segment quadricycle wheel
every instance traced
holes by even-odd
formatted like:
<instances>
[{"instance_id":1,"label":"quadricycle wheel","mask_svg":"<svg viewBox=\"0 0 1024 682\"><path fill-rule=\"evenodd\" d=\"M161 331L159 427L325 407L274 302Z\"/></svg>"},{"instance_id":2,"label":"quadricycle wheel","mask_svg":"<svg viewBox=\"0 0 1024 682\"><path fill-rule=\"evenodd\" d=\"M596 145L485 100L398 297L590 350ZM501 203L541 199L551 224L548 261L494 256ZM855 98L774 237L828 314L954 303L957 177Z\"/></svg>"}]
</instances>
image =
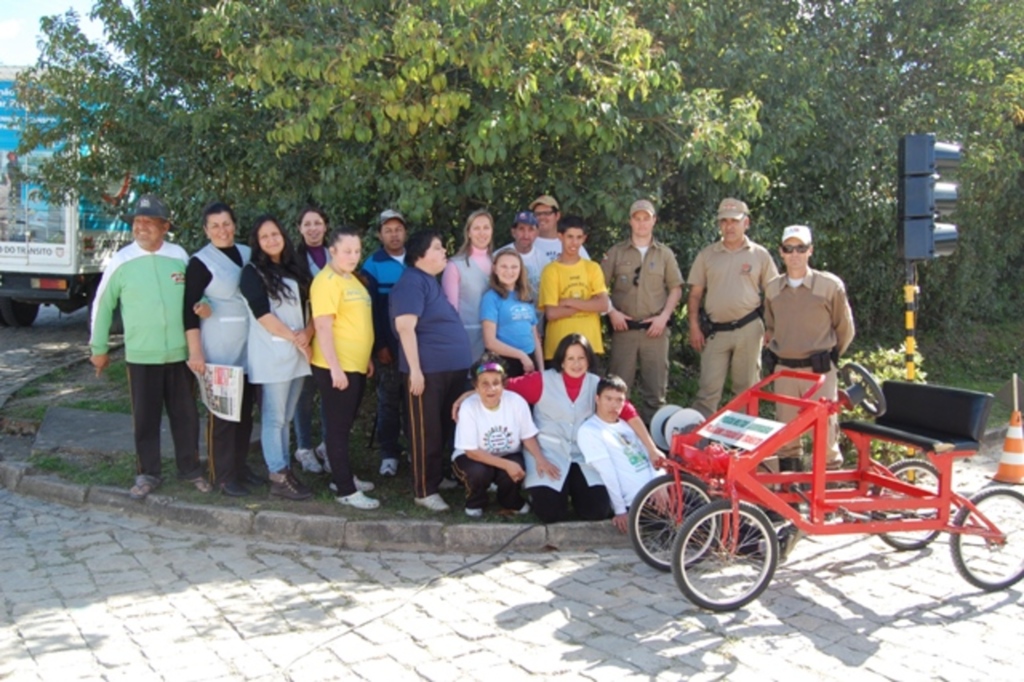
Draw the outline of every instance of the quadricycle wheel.
<instances>
[{"instance_id":1,"label":"quadricycle wheel","mask_svg":"<svg viewBox=\"0 0 1024 682\"><path fill-rule=\"evenodd\" d=\"M699 478L687 473L681 473L680 486L676 487L672 474L667 474L651 479L637 494L629 512L628 525L631 542L638 556L651 567L666 572L671 570L673 544L677 532L687 518L697 509L711 501L706 486Z\"/></svg>"},{"instance_id":2,"label":"quadricycle wheel","mask_svg":"<svg viewBox=\"0 0 1024 682\"><path fill-rule=\"evenodd\" d=\"M954 565L962 577L974 586L986 591L993 591L1007 588L1017 583L1024 575L1024 493L1004 487L992 487L978 493L970 499L979 512L997 528L1002 537L994 539L973 534L953 533L951 537L951 549ZM979 528L988 528L971 509L965 506L960 509L952 521L952 526Z\"/></svg>"},{"instance_id":3,"label":"quadricycle wheel","mask_svg":"<svg viewBox=\"0 0 1024 682\"><path fill-rule=\"evenodd\" d=\"M695 511L683 524L676 536L672 552L672 571L677 586L690 601L704 609L721 612L740 608L759 596L774 575L779 559L779 548L777 536L767 516L757 506L740 502L735 515L731 500L723 499L707 504Z\"/></svg>"},{"instance_id":4,"label":"quadricycle wheel","mask_svg":"<svg viewBox=\"0 0 1024 682\"><path fill-rule=\"evenodd\" d=\"M929 461L917 459L906 459L894 463L888 470L898 479L934 493L938 493L939 481L939 473L936 467ZM927 546L939 535L940 531L893 531L878 535L881 540L895 549L901 551L908 551L921 549ZM938 516L936 510L913 510L899 513L901 519L934 519ZM871 492L877 495L887 495L890 491L880 491L876 489ZM895 518L891 512L884 516L890 519Z\"/></svg>"}]
</instances>

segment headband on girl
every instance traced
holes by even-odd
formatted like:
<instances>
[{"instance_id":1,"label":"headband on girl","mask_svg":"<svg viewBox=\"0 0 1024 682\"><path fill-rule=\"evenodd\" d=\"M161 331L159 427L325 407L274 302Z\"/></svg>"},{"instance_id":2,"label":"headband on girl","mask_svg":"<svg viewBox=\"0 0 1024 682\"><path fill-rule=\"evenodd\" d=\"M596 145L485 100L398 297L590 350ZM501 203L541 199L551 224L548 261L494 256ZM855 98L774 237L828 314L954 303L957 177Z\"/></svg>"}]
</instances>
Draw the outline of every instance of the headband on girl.
<instances>
[{"instance_id":1,"label":"headband on girl","mask_svg":"<svg viewBox=\"0 0 1024 682\"><path fill-rule=\"evenodd\" d=\"M494 362L489 362L480 365L476 370L476 375L478 376L483 373L488 372L497 372L503 375L505 374L505 369L500 363Z\"/></svg>"}]
</instances>

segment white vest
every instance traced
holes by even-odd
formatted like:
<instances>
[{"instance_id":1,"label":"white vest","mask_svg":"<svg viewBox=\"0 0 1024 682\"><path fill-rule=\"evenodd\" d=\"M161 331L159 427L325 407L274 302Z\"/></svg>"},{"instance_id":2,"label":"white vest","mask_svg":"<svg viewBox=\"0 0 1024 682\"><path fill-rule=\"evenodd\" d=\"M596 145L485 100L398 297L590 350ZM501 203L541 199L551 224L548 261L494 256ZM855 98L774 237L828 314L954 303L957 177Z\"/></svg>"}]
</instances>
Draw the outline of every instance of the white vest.
<instances>
[{"instance_id":1,"label":"white vest","mask_svg":"<svg viewBox=\"0 0 1024 682\"><path fill-rule=\"evenodd\" d=\"M213 278L203 292L212 309L211 317L199 320L204 359L210 363L246 367L246 347L249 317L248 308L239 288L242 268L210 242L193 256L206 265ZM242 259L243 266L249 262L251 253L248 246L236 245Z\"/></svg>"},{"instance_id":2,"label":"white vest","mask_svg":"<svg viewBox=\"0 0 1024 682\"><path fill-rule=\"evenodd\" d=\"M539 476L533 457L525 456L526 470L524 487L545 486L561 491L568 476L570 464L579 464L589 486L604 485L598 472L586 463L576 441L576 435L581 424L594 414L596 391L599 378L590 372L585 375L580 393L575 402L569 400L562 374L552 368L542 373L543 388L540 399L534 406L534 419L539 431L538 440L542 453L548 461L560 470L559 480Z\"/></svg>"},{"instance_id":3,"label":"white vest","mask_svg":"<svg viewBox=\"0 0 1024 682\"><path fill-rule=\"evenodd\" d=\"M311 374L310 366L301 352L288 340L273 335L259 323L253 314L249 310L248 358L249 372L249 381L254 384L264 384L285 382ZM283 283L292 293L294 298L279 302L268 296L270 312L293 331L302 330L305 324L303 307L300 302L298 285L294 279L286 278Z\"/></svg>"},{"instance_id":4,"label":"white vest","mask_svg":"<svg viewBox=\"0 0 1024 682\"><path fill-rule=\"evenodd\" d=\"M480 314L480 306L483 295L489 287L489 275L483 272L472 259L460 256L453 259L460 276L459 295L459 315L470 341L473 361L477 360L484 352Z\"/></svg>"}]
</instances>

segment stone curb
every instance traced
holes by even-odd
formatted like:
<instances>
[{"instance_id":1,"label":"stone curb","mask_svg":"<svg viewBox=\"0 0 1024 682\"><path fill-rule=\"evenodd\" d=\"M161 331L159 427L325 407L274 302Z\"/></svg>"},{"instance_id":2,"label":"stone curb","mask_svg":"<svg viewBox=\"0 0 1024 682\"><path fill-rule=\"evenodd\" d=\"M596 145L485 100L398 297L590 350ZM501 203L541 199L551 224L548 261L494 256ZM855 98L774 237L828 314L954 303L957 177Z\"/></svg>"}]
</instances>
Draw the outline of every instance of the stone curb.
<instances>
[{"instance_id":1,"label":"stone curb","mask_svg":"<svg viewBox=\"0 0 1024 682\"><path fill-rule=\"evenodd\" d=\"M187 503L170 496L152 494L143 502L131 500L126 489L103 486L76 485L48 475L36 475L26 462L0 461L0 483L10 491L70 506L87 506L137 517L149 518L158 523L279 541L301 542L323 547L361 551L409 551L413 552L486 553L498 550L511 541L507 549L522 552L545 552L555 550L586 550L630 547L628 537L620 534L607 522L571 522L551 525L499 524L446 524L439 521L395 520L350 520L346 518L275 511L253 511Z\"/></svg>"}]
</instances>

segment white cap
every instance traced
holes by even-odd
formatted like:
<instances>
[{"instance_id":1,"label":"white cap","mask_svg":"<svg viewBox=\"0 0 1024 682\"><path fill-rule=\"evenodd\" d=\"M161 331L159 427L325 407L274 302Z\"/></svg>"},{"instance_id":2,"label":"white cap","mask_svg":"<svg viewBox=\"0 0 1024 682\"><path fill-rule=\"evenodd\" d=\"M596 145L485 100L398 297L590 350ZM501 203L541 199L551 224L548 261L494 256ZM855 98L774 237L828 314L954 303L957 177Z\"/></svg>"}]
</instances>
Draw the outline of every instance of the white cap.
<instances>
[{"instance_id":1,"label":"white cap","mask_svg":"<svg viewBox=\"0 0 1024 682\"><path fill-rule=\"evenodd\" d=\"M812 243L812 237L810 227L803 225L790 225L783 230L782 241L784 242L792 238L798 239L802 244L809 245Z\"/></svg>"}]
</instances>

